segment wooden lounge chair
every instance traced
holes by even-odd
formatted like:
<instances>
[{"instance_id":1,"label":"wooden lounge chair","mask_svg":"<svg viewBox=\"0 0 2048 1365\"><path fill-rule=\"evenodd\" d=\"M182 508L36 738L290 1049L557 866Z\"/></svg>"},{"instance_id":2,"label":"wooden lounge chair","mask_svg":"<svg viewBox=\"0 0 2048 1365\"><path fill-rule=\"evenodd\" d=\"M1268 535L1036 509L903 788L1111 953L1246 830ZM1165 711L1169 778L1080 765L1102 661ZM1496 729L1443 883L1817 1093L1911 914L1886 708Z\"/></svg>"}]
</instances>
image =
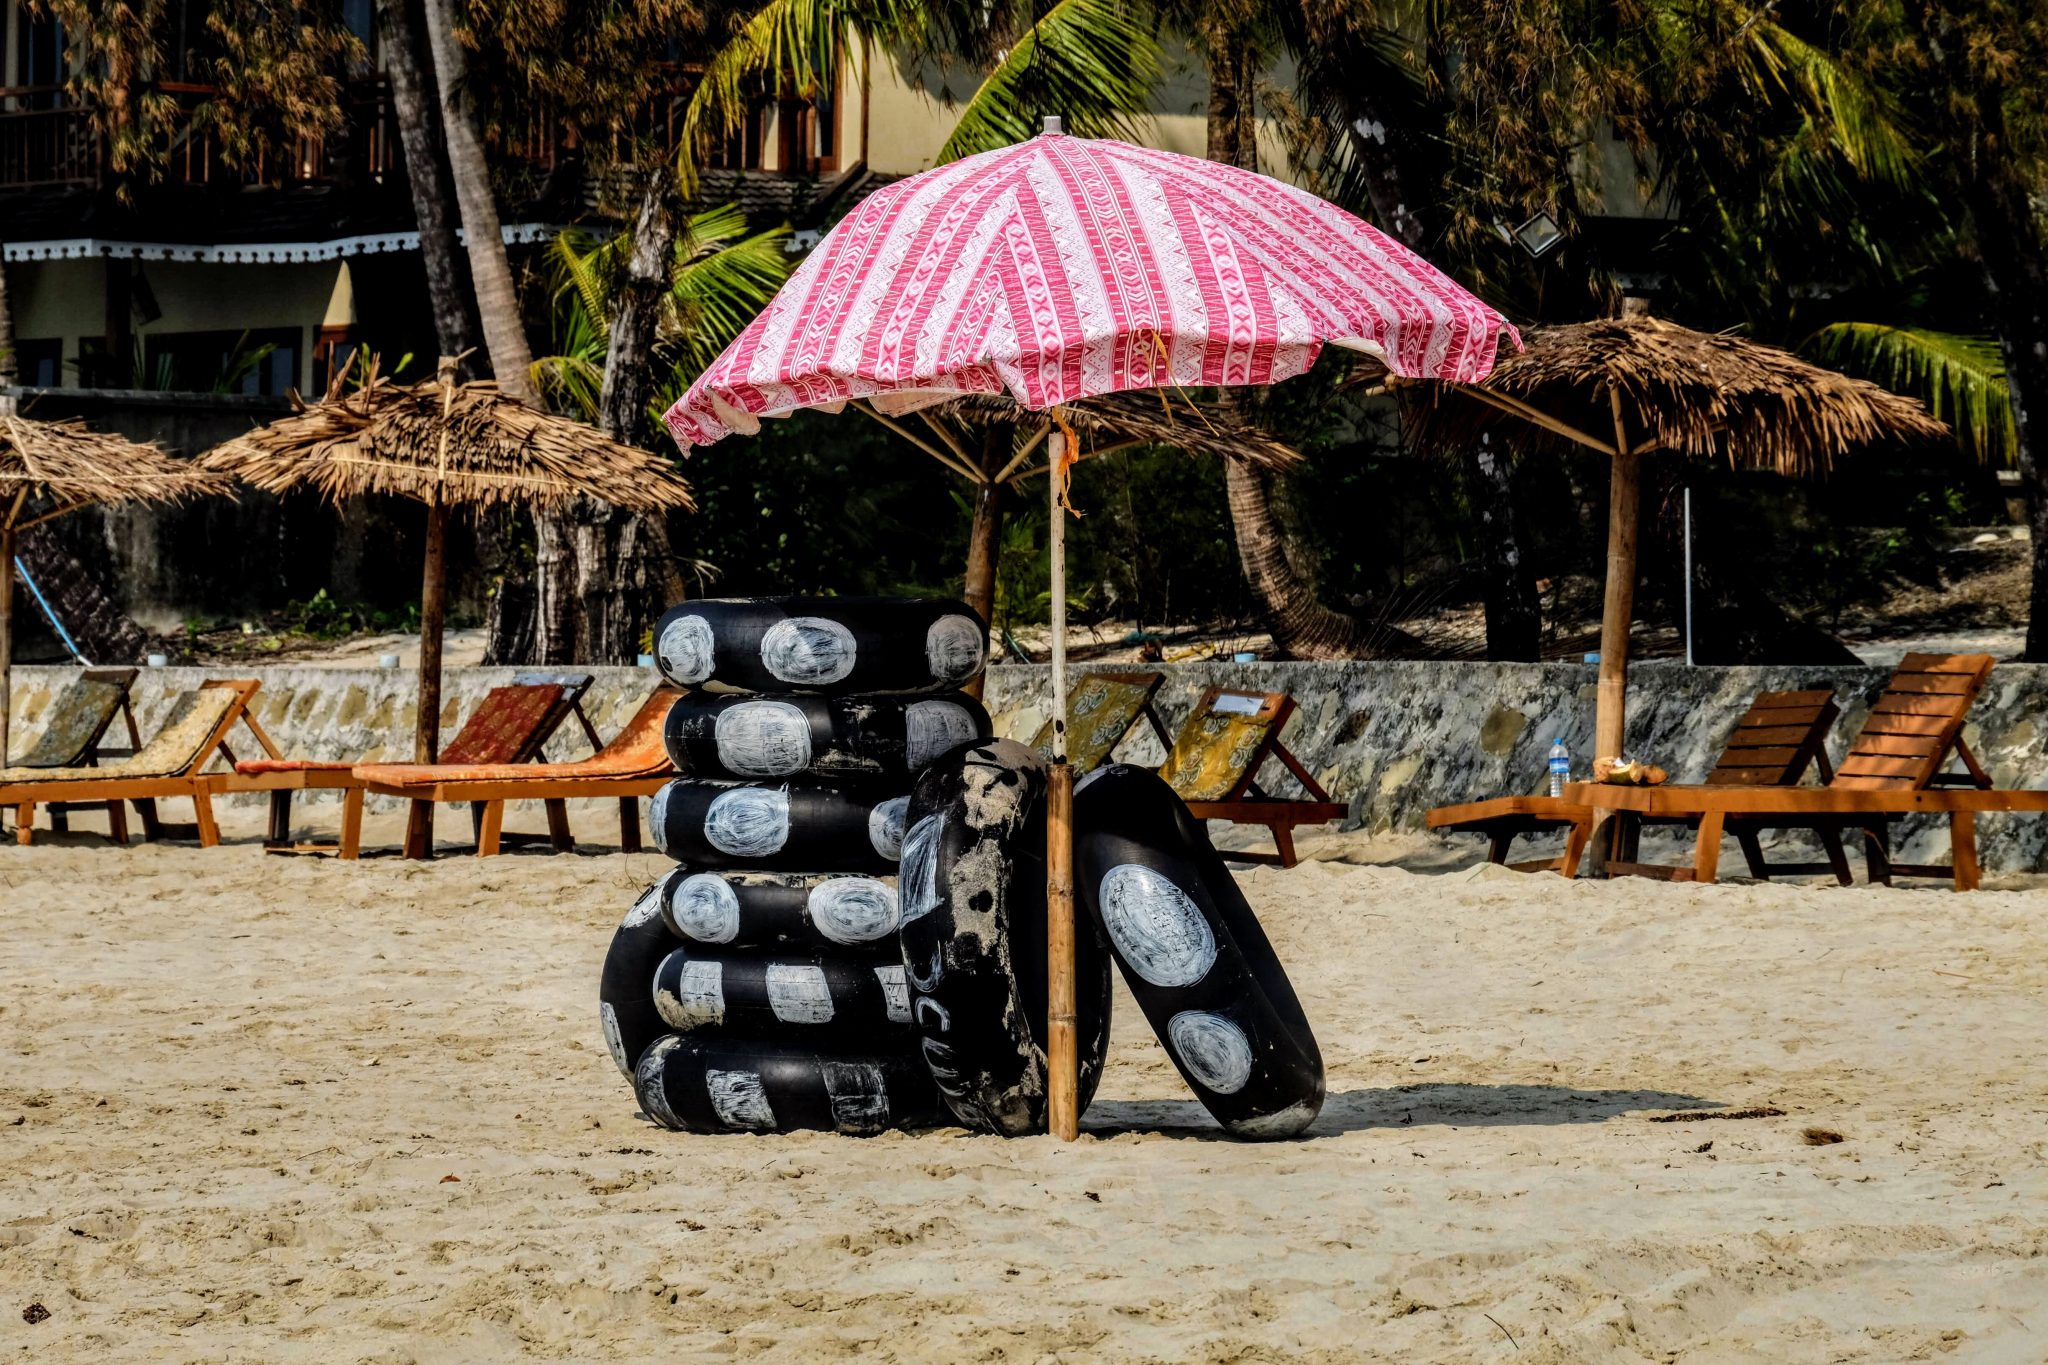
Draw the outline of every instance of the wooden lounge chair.
<instances>
[{"instance_id":1,"label":"wooden lounge chair","mask_svg":"<svg viewBox=\"0 0 2048 1365\"><path fill-rule=\"evenodd\" d=\"M501 850L504 807L508 800L542 800L548 805L551 842L557 851L572 851L575 845L567 824L565 802L570 799L615 798L619 804L622 851L641 851L638 799L651 796L676 775L663 741L664 721L682 691L664 686L651 695L616 738L587 760L563 763L512 763L489 765L363 765L355 773L367 791L435 803L465 802L480 808L477 856L493 856Z\"/></svg>"},{"instance_id":2,"label":"wooden lounge chair","mask_svg":"<svg viewBox=\"0 0 2048 1365\"><path fill-rule=\"evenodd\" d=\"M1734 831L1748 852L1759 832L1769 829L1805 829L1827 834L1863 833L1869 879L1888 884L1894 876L1946 878L1960 890L1975 888L1979 879L1974 826L1976 814L1992 811L2040 811L2048 807L2048 792L1997 792L1961 735L1965 719L1994 662L1991 656L1908 654L1880 696L1843 763L1825 787L1814 789L1741 789L1698 786L1603 790L1591 784L1574 784L1572 796L1586 802L1647 817L1697 822L1693 867L1672 872L1675 879L1710 881L1716 879L1722 834ZM1890 823L1899 816L1923 812L1950 816L1953 856L1948 865L1895 864L1890 857ZM1833 858L1829 864L1767 864L1753 856L1755 874L1832 872L1846 884L1846 864ZM1965 771L1946 772L1950 760L1960 760Z\"/></svg>"},{"instance_id":3,"label":"wooden lounge chair","mask_svg":"<svg viewBox=\"0 0 2048 1365\"><path fill-rule=\"evenodd\" d=\"M1088 674L1080 678L1069 695L1068 761L1082 774L1108 761L1111 753L1141 717L1150 725L1169 755L1159 771L1197 818L1267 826L1275 839L1276 853L1232 850L1226 856L1236 860L1293 866L1297 860L1291 831L1297 826L1344 818L1348 807L1334 801L1278 737L1296 705L1289 695L1211 687L1202 694L1177 736L1171 736L1153 701L1164 675L1146 672ZM1277 758L1310 795L1306 800L1274 797L1259 787L1256 779L1268 758ZM1033 743L1041 752L1050 754L1051 721L1044 723Z\"/></svg>"},{"instance_id":4,"label":"wooden lounge chair","mask_svg":"<svg viewBox=\"0 0 2048 1365\"><path fill-rule=\"evenodd\" d=\"M1705 782L1713 785L1796 786L1816 764L1824 782L1831 776L1824 744L1839 713L1831 688L1799 691L1760 693L1741 717ZM1447 832L1481 833L1489 836L1489 861L1520 871L1559 871L1568 879L1576 876L1596 819L1596 807L1564 798L1534 795L1506 797L1438 807L1427 814L1428 827ZM1685 823L1653 819L1624 822L1608 871L1660 876L1666 869L1636 861L1635 824ZM1508 863L1513 840L1530 834L1559 832L1566 833L1565 851L1558 858ZM1753 837L1742 846L1755 862L1762 860ZM1842 857L1838 838L1829 844L1831 859Z\"/></svg>"},{"instance_id":5,"label":"wooden lounge chair","mask_svg":"<svg viewBox=\"0 0 2048 1365\"><path fill-rule=\"evenodd\" d=\"M359 762L272 758L236 763L234 771L212 779L215 793L265 792L271 799L265 846L267 851L334 853L351 860L359 855L364 788L354 772ZM511 684L491 689L442 751L443 762L468 765L526 762L536 759L561 724L574 713L594 748L600 743L580 705L594 678L588 673L520 673ZM342 834L338 843L294 843L291 832L293 794L307 790L339 790L343 801ZM411 808L405 847L407 857L424 857L431 849L431 802L419 801Z\"/></svg>"},{"instance_id":6,"label":"wooden lounge chair","mask_svg":"<svg viewBox=\"0 0 2048 1365\"><path fill-rule=\"evenodd\" d=\"M136 668L85 669L50 703L42 732L33 746L12 763L15 767L48 769L98 766L101 743L117 714L125 720L130 756L142 747L129 689L140 672ZM107 814L110 831L126 829L123 803L111 802L50 802L45 805L53 831L62 832L68 828L68 814L75 809L98 809Z\"/></svg>"},{"instance_id":7,"label":"wooden lounge chair","mask_svg":"<svg viewBox=\"0 0 2048 1365\"><path fill-rule=\"evenodd\" d=\"M1203 692L1171 746L1160 773L1196 818L1267 826L1277 846L1274 853L1231 850L1226 858L1293 867L1297 860L1293 842L1293 828L1344 818L1348 807L1332 800L1315 778L1279 738L1296 705L1288 694L1251 692L1212 686ZM1308 792L1307 800L1275 797L1259 787L1257 778L1268 759L1277 759Z\"/></svg>"},{"instance_id":8,"label":"wooden lounge chair","mask_svg":"<svg viewBox=\"0 0 2048 1365\"><path fill-rule=\"evenodd\" d=\"M211 804L212 780L200 771L216 749L229 764L235 761L226 741L236 723L245 724L268 754L277 751L247 708L261 683L255 680L209 680L197 690L181 695L157 735L129 757L99 766L78 766L60 769L14 768L0 770L0 804L15 808L17 843L30 844L36 805L55 802L78 803L133 802L142 816L146 839L195 835L203 847L213 847L220 839ZM174 826L158 820L154 801L167 797L191 799L196 813L193 826ZM127 842L126 823L117 817L112 834L117 842Z\"/></svg>"},{"instance_id":9,"label":"wooden lounge chair","mask_svg":"<svg viewBox=\"0 0 2048 1365\"><path fill-rule=\"evenodd\" d=\"M1165 749L1171 750L1173 742L1153 703L1165 677L1158 672L1089 673L1077 680L1068 697L1067 749L1069 762L1079 777L1103 765L1120 742L1141 717L1149 723ZM1033 747L1049 758L1052 752L1053 723L1048 718L1032 741Z\"/></svg>"}]
</instances>

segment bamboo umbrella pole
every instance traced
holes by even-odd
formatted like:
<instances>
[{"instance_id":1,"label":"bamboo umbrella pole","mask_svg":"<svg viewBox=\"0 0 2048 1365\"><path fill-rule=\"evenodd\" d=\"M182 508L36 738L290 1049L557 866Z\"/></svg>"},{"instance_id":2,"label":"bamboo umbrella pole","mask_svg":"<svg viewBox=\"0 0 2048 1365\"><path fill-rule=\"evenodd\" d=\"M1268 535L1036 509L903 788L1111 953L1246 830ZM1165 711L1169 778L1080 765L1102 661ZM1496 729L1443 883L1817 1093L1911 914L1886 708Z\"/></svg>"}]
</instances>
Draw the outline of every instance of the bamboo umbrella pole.
<instances>
[{"instance_id":1,"label":"bamboo umbrella pole","mask_svg":"<svg viewBox=\"0 0 2048 1365\"><path fill-rule=\"evenodd\" d=\"M1597 694L1595 757L1622 757L1625 736L1627 662L1636 573L1640 489L1641 455L1628 444L1619 391L1610 383L1609 396L1614 426L1615 448L1611 471L1607 564Z\"/></svg>"},{"instance_id":2,"label":"bamboo umbrella pole","mask_svg":"<svg viewBox=\"0 0 2048 1365\"><path fill-rule=\"evenodd\" d=\"M443 392L435 483L428 496L420 621L419 678L414 762L422 764L437 763L443 666L442 660L446 587L445 536L447 508L443 495L451 433L449 429L455 385L455 359L443 356L437 374ZM408 856L423 858L431 856L433 844L433 802L413 801L410 806L406 842Z\"/></svg>"},{"instance_id":3,"label":"bamboo umbrella pole","mask_svg":"<svg viewBox=\"0 0 2048 1365\"><path fill-rule=\"evenodd\" d=\"M1072 822L1073 774L1067 760L1066 733L1067 699L1066 650L1065 517L1061 485L1067 435L1058 430L1049 437L1050 584L1052 639L1052 763L1048 781L1047 860L1048 1030L1047 1043L1049 1130L1061 1142L1078 1139L1078 1052L1076 1034L1075 929Z\"/></svg>"}]
</instances>

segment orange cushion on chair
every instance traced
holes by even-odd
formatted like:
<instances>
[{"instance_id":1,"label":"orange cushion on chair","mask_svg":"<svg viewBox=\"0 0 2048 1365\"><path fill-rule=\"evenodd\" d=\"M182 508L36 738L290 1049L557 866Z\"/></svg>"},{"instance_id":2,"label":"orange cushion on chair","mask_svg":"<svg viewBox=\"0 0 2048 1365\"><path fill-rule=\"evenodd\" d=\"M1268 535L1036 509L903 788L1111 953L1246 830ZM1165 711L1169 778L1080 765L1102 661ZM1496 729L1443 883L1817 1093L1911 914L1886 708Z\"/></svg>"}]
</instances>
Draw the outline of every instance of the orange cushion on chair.
<instances>
[{"instance_id":1,"label":"orange cushion on chair","mask_svg":"<svg viewBox=\"0 0 2048 1365\"><path fill-rule=\"evenodd\" d=\"M236 773L243 776L256 776L291 772L348 771L355 765L348 761L326 761L263 758L238 761L235 765Z\"/></svg>"},{"instance_id":2,"label":"orange cushion on chair","mask_svg":"<svg viewBox=\"0 0 2048 1365\"><path fill-rule=\"evenodd\" d=\"M565 692L560 684L508 685L491 689L470 718L440 754L441 766L463 766L517 762L528 747L537 729L560 702Z\"/></svg>"}]
</instances>

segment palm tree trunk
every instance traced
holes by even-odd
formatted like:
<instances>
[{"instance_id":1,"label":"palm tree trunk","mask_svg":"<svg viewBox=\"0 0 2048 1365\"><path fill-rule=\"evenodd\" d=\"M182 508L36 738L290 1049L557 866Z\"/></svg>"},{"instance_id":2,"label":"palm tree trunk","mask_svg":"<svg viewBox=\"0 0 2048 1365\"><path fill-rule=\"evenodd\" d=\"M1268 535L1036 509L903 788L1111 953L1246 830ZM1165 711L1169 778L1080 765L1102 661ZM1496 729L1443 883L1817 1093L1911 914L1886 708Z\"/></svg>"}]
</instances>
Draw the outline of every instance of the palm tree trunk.
<instances>
[{"instance_id":1,"label":"palm tree trunk","mask_svg":"<svg viewBox=\"0 0 2048 1365\"><path fill-rule=\"evenodd\" d=\"M594 499L580 499L564 516L544 516L536 650L546 662L632 663L643 631L666 604L685 595L661 519L633 516ZM653 350L662 304L669 288L680 211L674 170L662 161L645 175L629 256L611 321L598 415L600 427L616 440L644 445L652 435L646 411L652 398Z\"/></svg>"},{"instance_id":2,"label":"palm tree trunk","mask_svg":"<svg viewBox=\"0 0 2048 1365\"><path fill-rule=\"evenodd\" d=\"M454 226L455 194L443 149L445 143L432 68L424 53L423 21L416 4L403 0L376 0L383 63L391 85L440 354L455 357L473 348L476 328L467 305L458 260L458 242Z\"/></svg>"},{"instance_id":3,"label":"palm tree trunk","mask_svg":"<svg viewBox=\"0 0 2048 1365\"><path fill-rule=\"evenodd\" d=\"M2048 663L2048 462L2038 448L2037 419L2048 410L2048 308L2048 249L2036 227L2028 190L2003 164L1979 150L1979 164L1985 167L1967 186L1973 234L1997 322L2017 439L2014 458L2028 497L2032 563L2029 618L2023 660Z\"/></svg>"},{"instance_id":4,"label":"palm tree trunk","mask_svg":"<svg viewBox=\"0 0 2048 1365\"><path fill-rule=\"evenodd\" d=\"M534 403L530 382L531 357L490 182L489 168L466 84L466 58L456 33L453 0L425 0L425 17L438 92L449 168L466 240L471 278L493 374L502 391L525 405Z\"/></svg>"},{"instance_id":5,"label":"palm tree trunk","mask_svg":"<svg viewBox=\"0 0 2048 1365\"><path fill-rule=\"evenodd\" d=\"M1480 445L1466 454L1467 485L1479 522L1479 561L1482 569L1487 655L1493 661L1535 661L1539 655L1541 636L1540 606L1520 548L1511 470L1505 455L1482 436Z\"/></svg>"}]
</instances>

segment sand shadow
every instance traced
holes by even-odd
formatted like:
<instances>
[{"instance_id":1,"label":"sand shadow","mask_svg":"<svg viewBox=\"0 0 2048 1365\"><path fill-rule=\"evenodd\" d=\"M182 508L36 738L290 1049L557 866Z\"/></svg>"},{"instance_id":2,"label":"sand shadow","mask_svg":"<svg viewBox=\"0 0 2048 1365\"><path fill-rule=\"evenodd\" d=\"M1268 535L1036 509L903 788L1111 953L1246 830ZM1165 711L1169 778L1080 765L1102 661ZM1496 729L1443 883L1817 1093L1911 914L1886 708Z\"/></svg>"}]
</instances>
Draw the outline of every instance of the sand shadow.
<instances>
[{"instance_id":1,"label":"sand shadow","mask_svg":"<svg viewBox=\"0 0 2048 1365\"><path fill-rule=\"evenodd\" d=\"M1304 1138L1310 1140L1372 1129L1412 1127L1451 1128L1514 1125L1539 1126L1599 1123L1627 1114L1724 1108L1723 1102L1690 1095L1652 1090L1586 1090L1568 1086L1518 1085L1422 1084L1399 1087L1334 1091ZM1227 1136L1196 1100L1125 1101L1097 1099L1083 1118L1083 1130L1104 1137L1125 1133L1146 1133L1195 1139L1223 1139Z\"/></svg>"}]
</instances>

